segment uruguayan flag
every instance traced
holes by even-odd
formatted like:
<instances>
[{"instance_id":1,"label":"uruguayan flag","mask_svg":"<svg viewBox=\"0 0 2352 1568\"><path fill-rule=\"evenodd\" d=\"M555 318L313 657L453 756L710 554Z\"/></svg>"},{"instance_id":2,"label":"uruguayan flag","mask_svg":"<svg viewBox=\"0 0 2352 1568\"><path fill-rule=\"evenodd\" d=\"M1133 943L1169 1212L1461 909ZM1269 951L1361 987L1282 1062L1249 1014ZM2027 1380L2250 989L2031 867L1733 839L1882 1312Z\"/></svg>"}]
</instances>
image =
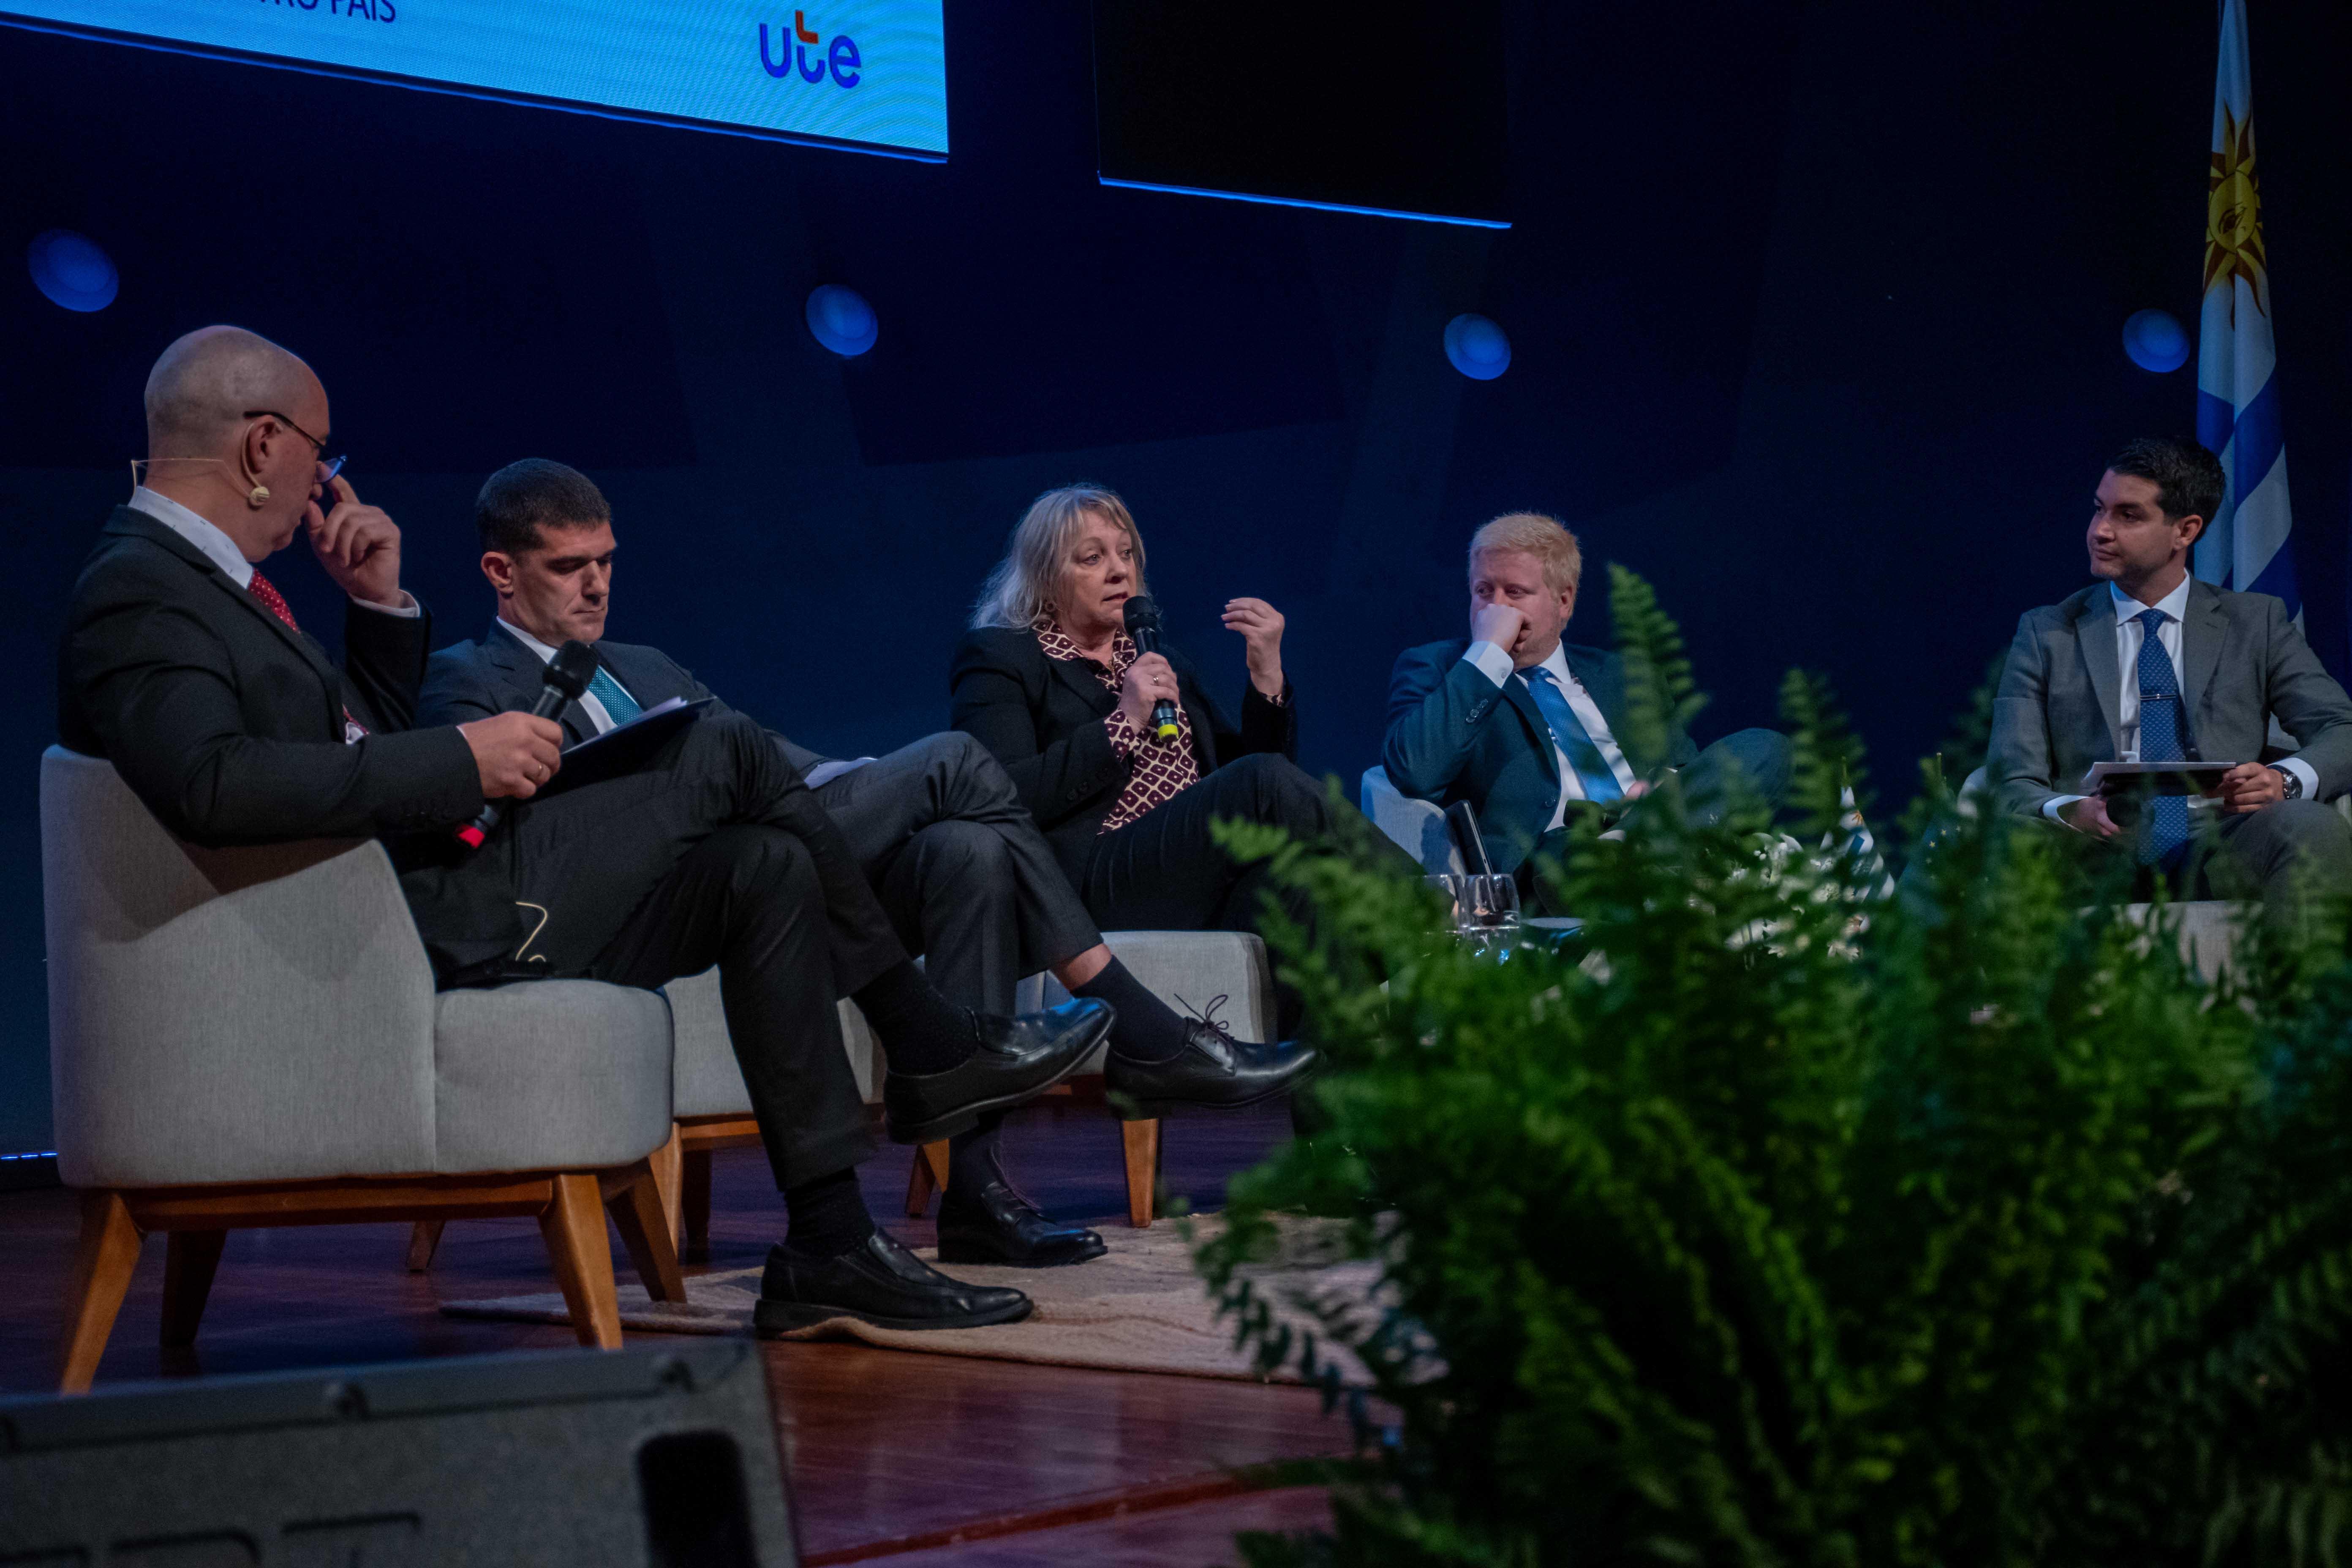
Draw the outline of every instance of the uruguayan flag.
<instances>
[{"instance_id":1,"label":"uruguayan flag","mask_svg":"<svg viewBox=\"0 0 2352 1568\"><path fill-rule=\"evenodd\" d=\"M2229 478L2225 500L2196 547L2196 575L2231 589L2273 594L2300 622L2302 609L2289 541L2291 516L2278 403L2269 282L2260 210L2244 0L2223 0L2212 133L2198 378L2198 438L2221 457Z\"/></svg>"}]
</instances>

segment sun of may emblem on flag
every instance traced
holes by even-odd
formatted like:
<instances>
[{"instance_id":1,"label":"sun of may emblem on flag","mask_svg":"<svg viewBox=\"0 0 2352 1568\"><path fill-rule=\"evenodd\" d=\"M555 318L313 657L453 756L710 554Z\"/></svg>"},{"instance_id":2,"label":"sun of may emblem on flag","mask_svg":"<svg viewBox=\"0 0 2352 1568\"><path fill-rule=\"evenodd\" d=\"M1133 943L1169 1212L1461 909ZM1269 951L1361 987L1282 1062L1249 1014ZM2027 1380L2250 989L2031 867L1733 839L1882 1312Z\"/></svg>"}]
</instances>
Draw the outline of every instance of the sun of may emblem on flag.
<instances>
[{"instance_id":1,"label":"sun of may emblem on flag","mask_svg":"<svg viewBox=\"0 0 2352 1568\"><path fill-rule=\"evenodd\" d=\"M2267 275L2262 230L2254 138L2251 116L2240 121L2224 106L2221 146L2210 153L2204 288L2242 277L2250 284L2257 310L2266 314Z\"/></svg>"}]
</instances>

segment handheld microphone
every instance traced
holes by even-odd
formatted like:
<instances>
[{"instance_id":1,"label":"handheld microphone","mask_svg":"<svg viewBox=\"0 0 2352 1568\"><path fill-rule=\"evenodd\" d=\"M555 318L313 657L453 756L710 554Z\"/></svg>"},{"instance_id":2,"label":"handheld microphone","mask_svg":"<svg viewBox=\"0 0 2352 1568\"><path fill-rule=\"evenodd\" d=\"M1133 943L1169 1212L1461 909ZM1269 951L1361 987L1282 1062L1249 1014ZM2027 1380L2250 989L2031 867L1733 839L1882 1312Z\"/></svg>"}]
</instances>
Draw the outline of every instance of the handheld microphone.
<instances>
[{"instance_id":1,"label":"handheld microphone","mask_svg":"<svg viewBox=\"0 0 2352 1568\"><path fill-rule=\"evenodd\" d=\"M1147 595L1137 595L1127 600L1123 607L1125 628L1140 653L1158 653L1160 647L1161 617L1155 602ZM1150 717L1155 737L1162 741L1176 739L1181 733L1176 705L1171 699L1161 698L1155 702Z\"/></svg>"},{"instance_id":2,"label":"handheld microphone","mask_svg":"<svg viewBox=\"0 0 2352 1568\"><path fill-rule=\"evenodd\" d=\"M589 644L576 639L566 642L544 668L542 691L531 710L534 717L558 719L571 703L584 693L597 668L597 655ZM456 831L457 838L468 848L478 848L503 816L501 803L491 800L474 819Z\"/></svg>"},{"instance_id":3,"label":"handheld microphone","mask_svg":"<svg viewBox=\"0 0 2352 1568\"><path fill-rule=\"evenodd\" d=\"M1475 811L1467 801L1461 801L1444 809L1444 823L1456 848L1462 854L1467 872L1476 875L1490 876L1494 874L1491 861L1485 847Z\"/></svg>"}]
</instances>

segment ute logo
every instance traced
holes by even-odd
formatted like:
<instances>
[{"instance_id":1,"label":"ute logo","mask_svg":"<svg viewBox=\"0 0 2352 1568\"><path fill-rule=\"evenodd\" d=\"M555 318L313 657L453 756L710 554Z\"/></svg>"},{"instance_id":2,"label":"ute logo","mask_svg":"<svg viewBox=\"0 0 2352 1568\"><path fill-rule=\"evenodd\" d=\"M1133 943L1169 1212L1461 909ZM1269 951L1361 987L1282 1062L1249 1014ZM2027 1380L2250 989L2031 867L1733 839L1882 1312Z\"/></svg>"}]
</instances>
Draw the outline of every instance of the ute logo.
<instances>
[{"instance_id":1,"label":"ute logo","mask_svg":"<svg viewBox=\"0 0 2352 1568\"><path fill-rule=\"evenodd\" d=\"M759 24L758 37L761 63L770 77L782 79L796 71L803 80L813 85L824 81L828 74L842 89L855 88L860 81L861 58L856 42L846 35L835 36L829 46L815 55L813 69L810 47L820 43L820 34L807 26L803 11L795 11L791 33L785 34L779 27L779 58L771 61L768 25Z\"/></svg>"}]
</instances>

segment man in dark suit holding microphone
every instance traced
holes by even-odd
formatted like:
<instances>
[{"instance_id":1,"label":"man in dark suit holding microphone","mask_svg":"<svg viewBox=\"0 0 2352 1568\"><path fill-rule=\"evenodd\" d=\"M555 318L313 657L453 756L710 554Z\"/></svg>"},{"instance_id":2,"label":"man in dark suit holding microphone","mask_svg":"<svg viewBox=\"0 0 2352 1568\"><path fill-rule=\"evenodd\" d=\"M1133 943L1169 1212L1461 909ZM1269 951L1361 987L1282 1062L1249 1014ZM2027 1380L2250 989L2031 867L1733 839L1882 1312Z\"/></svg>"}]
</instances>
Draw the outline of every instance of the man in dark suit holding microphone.
<instances>
[{"instance_id":1,"label":"man in dark suit holding microphone","mask_svg":"<svg viewBox=\"0 0 2352 1568\"><path fill-rule=\"evenodd\" d=\"M1043 1089L1075 1068L1109 1026L1108 1009L1089 1002L1020 1019L977 1016L945 1003L913 967L832 825L761 731L730 715L693 723L639 773L534 801L561 768L561 727L525 711L422 729L414 721L431 622L400 584L401 532L384 512L362 503L331 459L329 399L307 364L255 333L215 326L178 340L159 359L147 385L148 480L111 517L72 592L59 661L59 726L65 746L109 760L167 829L210 847L329 837L383 837L443 984L558 973L647 987L718 963L731 1031L790 1218L788 1238L772 1251L757 1321L774 1331L846 1315L928 1329L1009 1321L1029 1310L1021 1292L963 1286L927 1268L873 1226L855 1181L871 1136L838 1034L835 996L855 995L890 1052L894 1110L943 1130ZM257 565L300 532L349 600L342 669L304 634ZM509 803L505 819L478 851L455 837L492 799Z\"/></svg>"}]
</instances>

